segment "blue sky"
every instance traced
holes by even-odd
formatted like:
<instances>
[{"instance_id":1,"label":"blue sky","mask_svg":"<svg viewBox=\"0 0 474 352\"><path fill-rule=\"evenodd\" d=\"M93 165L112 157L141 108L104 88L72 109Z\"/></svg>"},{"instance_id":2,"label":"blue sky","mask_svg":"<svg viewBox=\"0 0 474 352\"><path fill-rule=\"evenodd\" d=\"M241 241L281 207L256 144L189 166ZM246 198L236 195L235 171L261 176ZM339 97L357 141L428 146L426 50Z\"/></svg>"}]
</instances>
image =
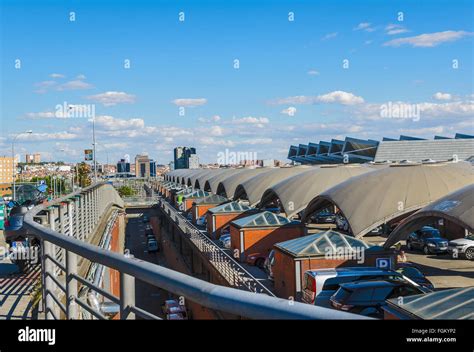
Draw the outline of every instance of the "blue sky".
<instances>
[{"instance_id":1,"label":"blue sky","mask_svg":"<svg viewBox=\"0 0 474 352\"><path fill-rule=\"evenodd\" d=\"M123 156L146 152L160 163L171 161L173 147L179 145L195 146L203 162L215 162L218 153L226 150L257 153L260 158L285 159L289 145L349 136L377 139L405 134L431 138L435 135L451 136L456 132L473 133L473 1L150 1L1 1L1 115L0 154L8 154L12 135L30 128L35 133L17 138L18 153L41 152L47 160L81 161L83 150L91 145L91 122L86 118L69 118L55 114L57 104L95 104L99 161L114 161ZM389 102L420 107L419 119L381 117L381 106ZM179 22L179 12L184 12L185 22ZM130 69L123 68L127 58L130 62ZM75 21L70 21L70 11L75 13ZM15 68L16 60L21 60L21 68ZM343 60L348 60L349 68L343 68ZM289 12L294 13L294 21L289 21ZM234 68L236 58L241 66Z\"/></svg>"}]
</instances>

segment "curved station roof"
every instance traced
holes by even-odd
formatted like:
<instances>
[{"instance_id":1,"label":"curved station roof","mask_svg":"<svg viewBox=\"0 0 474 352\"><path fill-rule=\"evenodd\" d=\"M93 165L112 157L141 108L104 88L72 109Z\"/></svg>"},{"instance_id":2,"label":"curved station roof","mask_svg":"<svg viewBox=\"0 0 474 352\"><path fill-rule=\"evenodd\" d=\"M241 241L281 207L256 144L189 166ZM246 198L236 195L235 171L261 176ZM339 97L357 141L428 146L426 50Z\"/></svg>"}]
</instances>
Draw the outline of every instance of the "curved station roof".
<instances>
[{"instance_id":1,"label":"curved station roof","mask_svg":"<svg viewBox=\"0 0 474 352\"><path fill-rule=\"evenodd\" d=\"M474 184L469 185L449 194L421 209L402 221L402 223L391 233L384 246L387 248L401 240L406 239L407 235L425 225L429 225L434 221L441 218L459 225L474 234Z\"/></svg>"},{"instance_id":2,"label":"curved station roof","mask_svg":"<svg viewBox=\"0 0 474 352\"><path fill-rule=\"evenodd\" d=\"M455 201L465 204L469 200L464 194L473 191L468 187L474 183L474 170L470 162L460 162L384 163L304 166L277 168L230 168L208 169L182 169L172 171L166 174L164 183L173 188L176 183L189 186L195 191L200 190L203 195L217 194L230 200L247 200L250 206L264 207L273 204L278 204L289 219L303 212L302 221L307 221L313 214L330 206L336 206L348 222L354 236L361 237L384 223L412 215L411 221L421 222L420 218L435 217L447 218L472 231L472 206L465 209L465 215L456 212L464 211L461 205L449 208ZM408 230L404 228L396 231L392 239L403 238ZM466 197L461 200L448 198L451 193L453 197ZM189 196L194 191L190 189L182 192ZM460 194L455 192L467 186ZM436 207L438 199L442 204Z\"/></svg>"},{"instance_id":3,"label":"curved station roof","mask_svg":"<svg viewBox=\"0 0 474 352\"><path fill-rule=\"evenodd\" d=\"M316 196L328 189L352 177L374 171L376 169L369 166L361 165L350 165L346 166L329 166L313 167L303 172L283 180L265 190L262 196L260 205L264 206L278 198L282 207L288 217L292 217L306 208L309 202Z\"/></svg>"}]
</instances>

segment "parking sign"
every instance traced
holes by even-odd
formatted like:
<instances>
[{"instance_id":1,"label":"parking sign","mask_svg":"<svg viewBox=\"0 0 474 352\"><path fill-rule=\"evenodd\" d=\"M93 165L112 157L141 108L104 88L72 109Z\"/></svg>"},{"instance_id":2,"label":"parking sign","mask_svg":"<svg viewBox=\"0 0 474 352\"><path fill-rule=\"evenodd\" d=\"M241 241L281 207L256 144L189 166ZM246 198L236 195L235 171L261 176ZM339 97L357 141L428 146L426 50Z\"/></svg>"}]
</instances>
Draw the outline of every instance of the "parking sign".
<instances>
[{"instance_id":1,"label":"parking sign","mask_svg":"<svg viewBox=\"0 0 474 352\"><path fill-rule=\"evenodd\" d=\"M382 269L390 269L391 267L391 262L390 258L376 258L376 267Z\"/></svg>"}]
</instances>

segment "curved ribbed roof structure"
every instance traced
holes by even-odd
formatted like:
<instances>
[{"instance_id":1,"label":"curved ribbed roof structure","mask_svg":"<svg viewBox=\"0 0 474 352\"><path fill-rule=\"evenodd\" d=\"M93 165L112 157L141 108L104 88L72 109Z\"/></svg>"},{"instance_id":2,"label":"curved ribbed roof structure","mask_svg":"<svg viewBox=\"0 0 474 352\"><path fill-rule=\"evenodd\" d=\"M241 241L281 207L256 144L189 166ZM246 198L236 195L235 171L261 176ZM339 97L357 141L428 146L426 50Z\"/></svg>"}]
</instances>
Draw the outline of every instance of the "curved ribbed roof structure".
<instances>
[{"instance_id":1,"label":"curved ribbed roof structure","mask_svg":"<svg viewBox=\"0 0 474 352\"><path fill-rule=\"evenodd\" d=\"M440 199L421 209L407 218L403 220L401 224L391 233L384 246L388 248L399 241L407 238L408 234L426 225L431 224L440 218L453 222L473 233L474 233L474 184L471 184L447 195Z\"/></svg>"},{"instance_id":2,"label":"curved ribbed roof structure","mask_svg":"<svg viewBox=\"0 0 474 352\"><path fill-rule=\"evenodd\" d=\"M311 167L310 169L298 174L287 178L269 188L263 193L260 204L262 206L271 203L274 199L279 199L282 207L288 218L292 217L306 208L307 204L316 196L337 184L355 176L375 171L375 168L362 165L349 165L345 166L333 166Z\"/></svg>"},{"instance_id":3,"label":"curved ribbed roof structure","mask_svg":"<svg viewBox=\"0 0 474 352\"><path fill-rule=\"evenodd\" d=\"M214 178L214 177L219 175L224 174L230 170L236 170L234 169L228 169L221 168L217 169L210 169L214 171L209 173L201 174L198 176L195 182L195 187L200 189L204 189L206 184L208 180Z\"/></svg>"},{"instance_id":4,"label":"curved ribbed roof structure","mask_svg":"<svg viewBox=\"0 0 474 352\"><path fill-rule=\"evenodd\" d=\"M223 169L222 172L218 173L207 179L204 183L204 189L207 191L214 192L212 193L217 193L217 189L219 184L226 178L244 171L249 170L247 169L241 168L239 169Z\"/></svg>"},{"instance_id":5,"label":"curved ribbed roof structure","mask_svg":"<svg viewBox=\"0 0 474 352\"><path fill-rule=\"evenodd\" d=\"M239 184L236 189L233 199L248 199L250 206L258 205L265 190L283 180L311 169L313 167L302 166L300 167L272 168L265 172L263 172Z\"/></svg>"},{"instance_id":6,"label":"curved ribbed roof structure","mask_svg":"<svg viewBox=\"0 0 474 352\"><path fill-rule=\"evenodd\" d=\"M190 176L189 177L190 182L192 187L197 188L203 188L199 186L201 185L200 181L205 183L204 179L206 179L216 173L219 169L202 169L201 171L194 173Z\"/></svg>"},{"instance_id":7,"label":"curved ribbed roof structure","mask_svg":"<svg viewBox=\"0 0 474 352\"><path fill-rule=\"evenodd\" d=\"M216 193L221 195L227 198L232 199L235 193L235 191L238 185L261 173L269 171L267 168L259 168L255 169L244 169L240 172L238 172L223 179L218 185Z\"/></svg>"},{"instance_id":8,"label":"curved ribbed roof structure","mask_svg":"<svg viewBox=\"0 0 474 352\"><path fill-rule=\"evenodd\" d=\"M331 205L336 205L347 219L352 232L357 237L361 237L382 224L406 214L417 210L439 199L448 194L473 183L474 179L473 167L467 162L449 162L447 163L402 164L394 165L366 174L354 177L329 189L313 199L308 205L303 216L303 221L307 220L314 213Z\"/></svg>"}]
</instances>

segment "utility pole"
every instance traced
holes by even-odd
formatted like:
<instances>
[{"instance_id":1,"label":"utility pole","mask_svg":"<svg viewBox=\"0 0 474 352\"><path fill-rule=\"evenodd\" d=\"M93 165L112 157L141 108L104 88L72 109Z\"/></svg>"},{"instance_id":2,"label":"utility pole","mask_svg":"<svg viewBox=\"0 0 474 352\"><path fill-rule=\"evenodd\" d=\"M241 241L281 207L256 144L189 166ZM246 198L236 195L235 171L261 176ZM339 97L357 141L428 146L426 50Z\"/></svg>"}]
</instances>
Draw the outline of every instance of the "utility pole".
<instances>
[{"instance_id":1,"label":"utility pole","mask_svg":"<svg viewBox=\"0 0 474 352\"><path fill-rule=\"evenodd\" d=\"M96 146L95 127L95 115L92 119L93 127L93 156L94 174L94 183L97 183L97 172L96 153Z\"/></svg>"}]
</instances>

